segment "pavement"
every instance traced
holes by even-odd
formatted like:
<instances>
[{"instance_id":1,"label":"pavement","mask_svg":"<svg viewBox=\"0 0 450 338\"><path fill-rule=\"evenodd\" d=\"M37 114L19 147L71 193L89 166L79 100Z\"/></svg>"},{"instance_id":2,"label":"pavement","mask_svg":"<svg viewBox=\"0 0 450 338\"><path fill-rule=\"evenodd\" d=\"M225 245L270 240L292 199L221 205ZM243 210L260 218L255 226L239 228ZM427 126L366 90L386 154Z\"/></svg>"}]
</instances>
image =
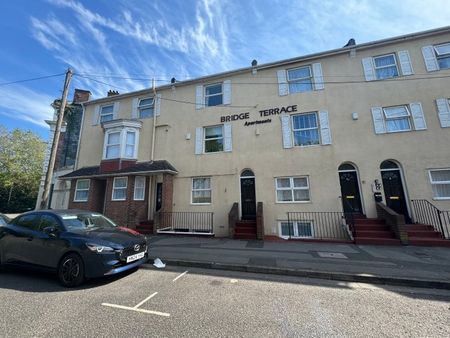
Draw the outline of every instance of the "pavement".
<instances>
[{"instance_id":1,"label":"pavement","mask_svg":"<svg viewBox=\"0 0 450 338\"><path fill-rule=\"evenodd\" d=\"M153 259L159 258L165 263L169 265L269 274L273 274L347 281L443 289L450 289L450 249L437 247L401 246L382 246L291 241L281 242L245 240L235 240L224 238L216 238L156 235L150 237L150 260L146 267L151 266Z\"/></svg>"}]
</instances>

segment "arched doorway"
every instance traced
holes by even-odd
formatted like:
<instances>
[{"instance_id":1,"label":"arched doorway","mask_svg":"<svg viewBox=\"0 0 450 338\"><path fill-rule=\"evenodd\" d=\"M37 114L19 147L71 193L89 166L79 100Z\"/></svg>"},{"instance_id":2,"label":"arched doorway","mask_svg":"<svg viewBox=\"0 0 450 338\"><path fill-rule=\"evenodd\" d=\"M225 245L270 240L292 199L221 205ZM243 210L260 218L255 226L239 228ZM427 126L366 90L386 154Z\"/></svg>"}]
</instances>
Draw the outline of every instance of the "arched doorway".
<instances>
[{"instance_id":1,"label":"arched doorway","mask_svg":"<svg viewBox=\"0 0 450 338\"><path fill-rule=\"evenodd\" d=\"M255 185L255 176L252 170L246 169L241 173L240 180L241 202L241 208L242 220L256 220L256 208Z\"/></svg>"},{"instance_id":2,"label":"arched doorway","mask_svg":"<svg viewBox=\"0 0 450 338\"><path fill-rule=\"evenodd\" d=\"M338 171L340 183L341 191L341 195L343 207L344 212L363 213L359 182L358 174L356 167L352 164L348 163L344 163L339 166Z\"/></svg>"},{"instance_id":3,"label":"arched doorway","mask_svg":"<svg viewBox=\"0 0 450 338\"><path fill-rule=\"evenodd\" d=\"M381 163L380 168L386 204L390 208L399 214L404 215L406 221L408 224L411 220L409 215L408 210L405 191L403 183L403 177L401 169L399 165L395 162L391 160L386 160Z\"/></svg>"}]
</instances>

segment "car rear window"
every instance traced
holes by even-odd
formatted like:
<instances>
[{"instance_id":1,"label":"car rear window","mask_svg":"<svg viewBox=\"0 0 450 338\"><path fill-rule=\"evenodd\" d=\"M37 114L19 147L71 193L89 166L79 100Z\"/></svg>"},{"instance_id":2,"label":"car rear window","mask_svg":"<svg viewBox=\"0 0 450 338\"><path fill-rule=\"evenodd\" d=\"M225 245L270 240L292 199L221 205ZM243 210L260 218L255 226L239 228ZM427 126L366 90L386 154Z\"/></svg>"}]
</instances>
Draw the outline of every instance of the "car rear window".
<instances>
[{"instance_id":1,"label":"car rear window","mask_svg":"<svg viewBox=\"0 0 450 338\"><path fill-rule=\"evenodd\" d=\"M100 214L67 214L65 215L61 215L63 222L65 227L69 229L83 229L104 228L113 228L117 226L110 220Z\"/></svg>"}]
</instances>

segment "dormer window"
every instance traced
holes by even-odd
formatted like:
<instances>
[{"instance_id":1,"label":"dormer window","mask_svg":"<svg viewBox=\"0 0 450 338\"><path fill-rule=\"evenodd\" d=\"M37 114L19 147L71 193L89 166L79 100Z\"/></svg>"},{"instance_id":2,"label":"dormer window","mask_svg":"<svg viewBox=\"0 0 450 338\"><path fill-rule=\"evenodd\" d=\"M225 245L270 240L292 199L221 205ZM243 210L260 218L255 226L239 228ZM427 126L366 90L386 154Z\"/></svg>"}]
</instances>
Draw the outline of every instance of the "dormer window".
<instances>
[{"instance_id":1,"label":"dormer window","mask_svg":"<svg viewBox=\"0 0 450 338\"><path fill-rule=\"evenodd\" d=\"M121 120L106 122L103 126L105 130L104 148L103 155L103 160L118 159L137 159L139 139L139 131L142 124L140 121Z\"/></svg>"}]
</instances>

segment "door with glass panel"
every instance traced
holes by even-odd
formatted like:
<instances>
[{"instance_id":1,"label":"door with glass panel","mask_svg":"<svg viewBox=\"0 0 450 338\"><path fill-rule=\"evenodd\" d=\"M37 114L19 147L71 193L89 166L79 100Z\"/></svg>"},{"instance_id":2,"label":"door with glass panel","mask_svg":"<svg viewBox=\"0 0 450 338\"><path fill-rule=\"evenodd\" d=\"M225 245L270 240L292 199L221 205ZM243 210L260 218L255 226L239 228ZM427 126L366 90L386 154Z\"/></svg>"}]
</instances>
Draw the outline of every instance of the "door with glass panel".
<instances>
[{"instance_id":1,"label":"door with glass panel","mask_svg":"<svg viewBox=\"0 0 450 338\"><path fill-rule=\"evenodd\" d=\"M340 182L342 203L344 212L358 213L362 213L362 206L360 192L359 181L357 171L353 165L348 163L344 163L339 166L338 171Z\"/></svg>"}]
</instances>

